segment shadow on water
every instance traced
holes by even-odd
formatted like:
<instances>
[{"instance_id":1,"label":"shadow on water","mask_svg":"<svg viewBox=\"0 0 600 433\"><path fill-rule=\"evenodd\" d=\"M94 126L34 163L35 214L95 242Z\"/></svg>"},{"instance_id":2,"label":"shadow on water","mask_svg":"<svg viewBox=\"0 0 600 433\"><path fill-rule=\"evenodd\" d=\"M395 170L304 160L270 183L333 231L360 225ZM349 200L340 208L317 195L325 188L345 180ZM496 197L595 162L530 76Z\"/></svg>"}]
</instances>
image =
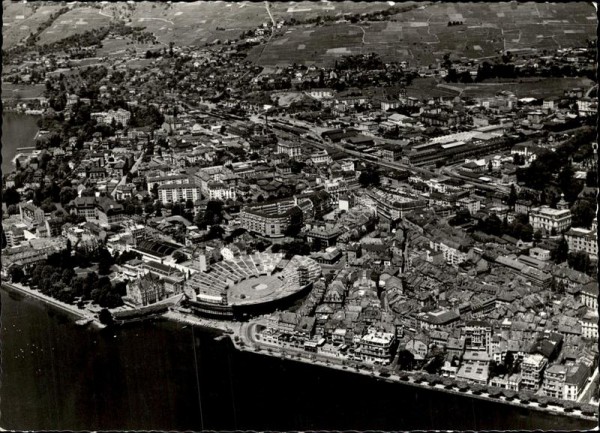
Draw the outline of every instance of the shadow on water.
<instances>
[{"instance_id":1,"label":"shadow on water","mask_svg":"<svg viewBox=\"0 0 600 433\"><path fill-rule=\"evenodd\" d=\"M236 351L229 339L215 340L222 333L162 320L145 321L102 330L78 326L58 312L47 313L45 306L26 298L15 298L0 290L3 317L1 393L2 428L22 430L224 430L325 430L348 429L360 430L465 429L539 429L572 430L592 427L594 423L536 412L398 384L392 384L349 373L258 354ZM22 353L28 356L9 356Z\"/></svg>"}]
</instances>

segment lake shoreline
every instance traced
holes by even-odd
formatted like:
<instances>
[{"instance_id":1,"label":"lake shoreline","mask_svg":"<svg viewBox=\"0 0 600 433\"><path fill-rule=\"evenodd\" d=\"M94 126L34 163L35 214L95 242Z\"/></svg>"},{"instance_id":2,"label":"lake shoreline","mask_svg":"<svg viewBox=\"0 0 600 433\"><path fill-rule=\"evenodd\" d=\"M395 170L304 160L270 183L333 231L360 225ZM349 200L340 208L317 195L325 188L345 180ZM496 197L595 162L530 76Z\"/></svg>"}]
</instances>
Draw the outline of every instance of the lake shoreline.
<instances>
[{"instance_id":1,"label":"lake shoreline","mask_svg":"<svg viewBox=\"0 0 600 433\"><path fill-rule=\"evenodd\" d=\"M9 174L15 170L15 166L14 159L19 152L19 149L33 147L39 130L37 126L37 121L40 117L39 115L27 114L15 111L3 110L2 117L2 150L1 148L2 162L1 169L3 175Z\"/></svg>"},{"instance_id":2,"label":"lake shoreline","mask_svg":"<svg viewBox=\"0 0 600 433\"><path fill-rule=\"evenodd\" d=\"M299 362L311 365L348 372L365 376L390 383L398 383L410 385L418 388L444 392L506 405L519 407L528 410L532 410L575 419L592 420L596 418L574 413L566 413L561 410L548 407L541 407L514 401L509 401L502 397L497 398L451 389L446 389L442 384L431 385L425 381L420 383L410 380L402 381L399 376L393 374L389 377L383 377L373 371L357 370L341 363L331 362L327 363L309 359L303 356L286 355L283 347L273 346L270 353L268 349L256 350L258 346L254 340L255 347L248 344L242 345L235 339L243 336L244 325L249 323L229 322L199 317L173 310L159 315L149 316L143 320L159 318L174 322L202 328L228 336L236 350ZM90 313L68 305L21 285L2 283L2 287L31 297L40 301L47 305L63 312L74 318L90 320L92 324L99 328L104 326Z\"/></svg>"}]
</instances>

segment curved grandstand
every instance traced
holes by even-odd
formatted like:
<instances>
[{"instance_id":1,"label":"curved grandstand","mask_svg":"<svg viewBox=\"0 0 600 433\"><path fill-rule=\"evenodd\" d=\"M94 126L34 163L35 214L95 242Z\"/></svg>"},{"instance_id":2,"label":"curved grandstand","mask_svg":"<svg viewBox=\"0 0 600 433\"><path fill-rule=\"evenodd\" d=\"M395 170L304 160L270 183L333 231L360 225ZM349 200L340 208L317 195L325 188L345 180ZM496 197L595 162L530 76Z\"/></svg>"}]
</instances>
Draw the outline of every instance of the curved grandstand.
<instances>
[{"instance_id":1,"label":"curved grandstand","mask_svg":"<svg viewBox=\"0 0 600 433\"><path fill-rule=\"evenodd\" d=\"M304 293L321 274L320 265L312 259L302 256L295 256L290 260L283 260L283 254L257 253L235 257L233 260L224 260L213 265L208 273L195 273L186 283L186 292L191 297L190 305L195 312L206 315L228 316L245 315L271 310L288 302L292 302Z\"/></svg>"}]
</instances>

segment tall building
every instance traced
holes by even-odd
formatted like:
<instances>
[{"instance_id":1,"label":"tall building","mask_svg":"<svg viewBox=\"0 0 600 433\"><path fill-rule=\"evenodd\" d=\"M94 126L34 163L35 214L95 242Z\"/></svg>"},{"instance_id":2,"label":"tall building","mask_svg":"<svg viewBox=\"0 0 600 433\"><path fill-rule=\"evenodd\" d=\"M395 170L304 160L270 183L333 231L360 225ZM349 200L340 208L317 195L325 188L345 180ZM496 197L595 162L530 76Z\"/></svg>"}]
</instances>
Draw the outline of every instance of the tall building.
<instances>
[{"instance_id":1,"label":"tall building","mask_svg":"<svg viewBox=\"0 0 600 433\"><path fill-rule=\"evenodd\" d=\"M466 350L484 351L489 355L491 355L492 332L493 331L492 326L489 322L480 320L474 320L466 323L463 329L463 334L465 341Z\"/></svg>"},{"instance_id":2,"label":"tall building","mask_svg":"<svg viewBox=\"0 0 600 433\"><path fill-rule=\"evenodd\" d=\"M547 359L541 354L533 354L535 355L530 355L524 358L521 364L522 379L521 384L524 388L537 390L542 382L543 371L547 363Z\"/></svg>"}]
</instances>

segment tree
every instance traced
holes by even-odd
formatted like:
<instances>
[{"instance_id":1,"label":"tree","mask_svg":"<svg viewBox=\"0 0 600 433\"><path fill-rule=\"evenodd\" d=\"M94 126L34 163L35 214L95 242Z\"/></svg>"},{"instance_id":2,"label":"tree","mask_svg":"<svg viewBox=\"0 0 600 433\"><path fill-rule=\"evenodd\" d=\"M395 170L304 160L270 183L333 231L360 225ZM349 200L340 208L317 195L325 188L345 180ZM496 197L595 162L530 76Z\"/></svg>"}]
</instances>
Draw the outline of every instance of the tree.
<instances>
[{"instance_id":1,"label":"tree","mask_svg":"<svg viewBox=\"0 0 600 433\"><path fill-rule=\"evenodd\" d=\"M105 248L101 248L98 252L98 273L101 275L109 275L111 268L114 263L114 259L110 254Z\"/></svg>"},{"instance_id":2,"label":"tree","mask_svg":"<svg viewBox=\"0 0 600 433\"><path fill-rule=\"evenodd\" d=\"M372 168L367 168L366 170L362 171L360 175L358 180L362 187L375 186L380 186L380 176L377 170Z\"/></svg>"},{"instance_id":3,"label":"tree","mask_svg":"<svg viewBox=\"0 0 600 433\"><path fill-rule=\"evenodd\" d=\"M412 370L414 362L414 356L410 351L406 350L401 350L398 354L398 367L402 370Z\"/></svg>"},{"instance_id":4,"label":"tree","mask_svg":"<svg viewBox=\"0 0 600 433\"><path fill-rule=\"evenodd\" d=\"M177 252L173 253L173 258L174 258L176 263L181 263L187 260L187 256L181 252L179 251L175 251Z\"/></svg>"},{"instance_id":5,"label":"tree","mask_svg":"<svg viewBox=\"0 0 600 433\"><path fill-rule=\"evenodd\" d=\"M585 199L577 200L571 209L572 215L572 227L582 227L589 228L593 220L596 216L596 205L589 200Z\"/></svg>"},{"instance_id":6,"label":"tree","mask_svg":"<svg viewBox=\"0 0 600 433\"><path fill-rule=\"evenodd\" d=\"M7 247L7 242L6 235L5 235L3 227L0 226L1 242L0 248L3 249Z\"/></svg>"},{"instance_id":7,"label":"tree","mask_svg":"<svg viewBox=\"0 0 600 433\"><path fill-rule=\"evenodd\" d=\"M147 214L152 214L154 211L154 206L152 202L150 202L145 205L144 210Z\"/></svg>"},{"instance_id":8,"label":"tree","mask_svg":"<svg viewBox=\"0 0 600 433\"><path fill-rule=\"evenodd\" d=\"M10 278L13 283L20 283L23 279L25 276L24 272L21 268L17 266L14 266L10 269L9 274Z\"/></svg>"},{"instance_id":9,"label":"tree","mask_svg":"<svg viewBox=\"0 0 600 433\"><path fill-rule=\"evenodd\" d=\"M101 323L105 325L109 325L113 323L113 317L109 310L107 308L103 308L100 312L98 317Z\"/></svg>"},{"instance_id":10,"label":"tree","mask_svg":"<svg viewBox=\"0 0 600 433\"><path fill-rule=\"evenodd\" d=\"M21 202L21 198L19 193L14 187L10 187L5 190L3 195L2 196L2 201L6 203L8 207L9 206L14 204L15 205Z\"/></svg>"},{"instance_id":11,"label":"tree","mask_svg":"<svg viewBox=\"0 0 600 433\"><path fill-rule=\"evenodd\" d=\"M551 258L554 262L558 264L562 263L567 260L568 252L568 248L569 250L568 244L565 239L564 234L560 240L556 247L551 251Z\"/></svg>"},{"instance_id":12,"label":"tree","mask_svg":"<svg viewBox=\"0 0 600 433\"><path fill-rule=\"evenodd\" d=\"M455 216L449 220L449 224L452 225L459 225L464 224L470 221L471 220L471 216L470 212L466 209L461 209L459 210L458 210Z\"/></svg>"},{"instance_id":13,"label":"tree","mask_svg":"<svg viewBox=\"0 0 600 433\"><path fill-rule=\"evenodd\" d=\"M578 252L568 254L567 261L569 266L579 272L588 273L590 269L591 262L589 257L587 253L583 251L576 251Z\"/></svg>"},{"instance_id":14,"label":"tree","mask_svg":"<svg viewBox=\"0 0 600 433\"><path fill-rule=\"evenodd\" d=\"M519 238L525 242L531 242L533 238L533 228L530 224L526 224L522 226Z\"/></svg>"},{"instance_id":15,"label":"tree","mask_svg":"<svg viewBox=\"0 0 600 433\"><path fill-rule=\"evenodd\" d=\"M568 202L572 202L576 200L578 195L582 188L581 182L577 181L574 176L574 171L570 163L566 163L560 172L557 179L558 184L565 197Z\"/></svg>"},{"instance_id":16,"label":"tree","mask_svg":"<svg viewBox=\"0 0 600 433\"><path fill-rule=\"evenodd\" d=\"M205 240L219 239L223 239L224 229L219 225L212 225L209 230L208 234L206 236Z\"/></svg>"},{"instance_id":17,"label":"tree","mask_svg":"<svg viewBox=\"0 0 600 433\"><path fill-rule=\"evenodd\" d=\"M203 220L204 227L208 225L217 225L221 223L223 218L223 203L219 201L209 201L207 204Z\"/></svg>"},{"instance_id":18,"label":"tree","mask_svg":"<svg viewBox=\"0 0 600 433\"><path fill-rule=\"evenodd\" d=\"M64 206L77 197L77 193L76 190L71 187L65 187L61 189L59 196L59 202Z\"/></svg>"},{"instance_id":19,"label":"tree","mask_svg":"<svg viewBox=\"0 0 600 433\"><path fill-rule=\"evenodd\" d=\"M53 200L49 197L48 197L41 203L40 207L45 213L49 213L54 211L55 209L56 211L56 205L51 201Z\"/></svg>"},{"instance_id":20,"label":"tree","mask_svg":"<svg viewBox=\"0 0 600 433\"><path fill-rule=\"evenodd\" d=\"M516 190L514 184L511 184L509 195L507 201L508 206L512 209L514 209L516 201L517 201L517 195Z\"/></svg>"},{"instance_id":21,"label":"tree","mask_svg":"<svg viewBox=\"0 0 600 433\"><path fill-rule=\"evenodd\" d=\"M514 361L515 361L513 353L509 351L507 351L507 352L504 359L504 365L508 371L509 374L512 374L514 370Z\"/></svg>"},{"instance_id":22,"label":"tree","mask_svg":"<svg viewBox=\"0 0 600 433\"><path fill-rule=\"evenodd\" d=\"M598 175L597 171L588 171L586 175L586 186L594 188L598 187Z\"/></svg>"},{"instance_id":23,"label":"tree","mask_svg":"<svg viewBox=\"0 0 600 433\"><path fill-rule=\"evenodd\" d=\"M542 233L540 229L539 229L535 231L533 237L536 243L539 243L541 241L542 237Z\"/></svg>"}]
</instances>

